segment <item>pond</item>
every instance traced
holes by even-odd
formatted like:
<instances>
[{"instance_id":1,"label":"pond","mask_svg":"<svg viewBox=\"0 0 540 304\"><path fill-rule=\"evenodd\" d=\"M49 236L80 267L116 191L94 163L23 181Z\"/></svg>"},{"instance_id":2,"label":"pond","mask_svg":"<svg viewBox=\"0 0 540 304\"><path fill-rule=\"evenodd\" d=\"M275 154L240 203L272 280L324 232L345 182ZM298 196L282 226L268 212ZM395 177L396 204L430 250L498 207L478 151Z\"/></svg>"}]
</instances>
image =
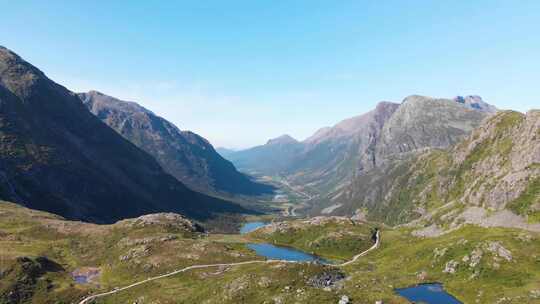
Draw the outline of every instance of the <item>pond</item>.
<instances>
[{"instance_id":1,"label":"pond","mask_svg":"<svg viewBox=\"0 0 540 304\"><path fill-rule=\"evenodd\" d=\"M315 255L310 254L302 251L291 248L264 243L256 244L257 243L247 244L247 247L253 250L260 256L266 257L268 259L282 260L302 262L308 262L315 261L324 264L329 264L328 261Z\"/></svg>"},{"instance_id":2,"label":"pond","mask_svg":"<svg viewBox=\"0 0 540 304\"><path fill-rule=\"evenodd\" d=\"M439 304L463 304L461 302L451 295L444 291L443 285L438 283L433 283L429 284L422 284L407 288L396 289L395 291L400 295L404 297L410 301L414 303Z\"/></svg>"},{"instance_id":3,"label":"pond","mask_svg":"<svg viewBox=\"0 0 540 304\"><path fill-rule=\"evenodd\" d=\"M330 262L326 260L315 255L311 254L295 249L289 247L279 246L274 245L267 243L251 243L246 245L248 248L255 251L257 255L264 257L268 259L282 260L302 262L307 262L314 261L325 264L330 264ZM250 232L254 230L267 224L268 223L262 222L248 222L243 225L240 230L240 234L245 234Z\"/></svg>"},{"instance_id":4,"label":"pond","mask_svg":"<svg viewBox=\"0 0 540 304\"><path fill-rule=\"evenodd\" d=\"M255 221L257 222L250 222L243 224L241 228L240 229L240 234L246 234L259 228L263 226L267 225L267 223L259 221Z\"/></svg>"}]
</instances>

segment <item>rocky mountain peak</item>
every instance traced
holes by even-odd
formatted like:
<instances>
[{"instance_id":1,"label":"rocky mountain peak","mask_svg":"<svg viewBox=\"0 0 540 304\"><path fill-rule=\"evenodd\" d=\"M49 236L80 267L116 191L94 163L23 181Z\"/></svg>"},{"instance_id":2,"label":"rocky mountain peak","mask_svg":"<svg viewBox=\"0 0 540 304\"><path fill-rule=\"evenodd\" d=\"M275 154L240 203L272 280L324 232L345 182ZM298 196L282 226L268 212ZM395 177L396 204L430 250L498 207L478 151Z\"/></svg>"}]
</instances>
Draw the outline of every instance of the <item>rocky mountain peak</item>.
<instances>
[{"instance_id":1,"label":"rocky mountain peak","mask_svg":"<svg viewBox=\"0 0 540 304\"><path fill-rule=\"evenodd\" d=\"M384 126L379 144L377 148L378 160L406 157L410 152L419 151L425 148L448 148L462 139L486 117L488 113L466 107L450 99L439 99L417 95L407 97Z\"/></svg>"},{"instance_id":2,"label":"rocky mountain peak","mask_svg":"<svg viewBox=\"0 0 540 304\"><path fill-rule=\"evenodd\" d=\"M433 100L438 100L442 102L446 102L449 100L466 107L470 109L476 110L488 113L493 113L497 111L496 107L484 101L481 97L477 95L457 96L451 99L441 98L433 98L428 96L416 95L410 95L403 100L402 104L417 104L429 102Z\"/></svg>"},{"instance_id":3,"label":"rocky mountain peak","mask_svg":"<svg viewBox=\"0 0 540 304\"><path fill-rule=\"evenodd\" d=\"M464 97L462 96L457 96L453 98L454 101L458 103L462 104L472 109L478 110L490 113L493 113L497 111L497 108L483 101L482 97L481 97L477 95L469 95Z\"/></svg>"},{"instance_id":4,"label":"rocky mountain peak","mask_svg":"<svg viewBox=\"0 0 540 304\"><path fill-rule=\"evenodd\" d=\"M289 135L287 133L276 138L268 140L266 144L269 145L281 145L285 144L298 143L298 141Z\"/></svg>"}]
</instances>

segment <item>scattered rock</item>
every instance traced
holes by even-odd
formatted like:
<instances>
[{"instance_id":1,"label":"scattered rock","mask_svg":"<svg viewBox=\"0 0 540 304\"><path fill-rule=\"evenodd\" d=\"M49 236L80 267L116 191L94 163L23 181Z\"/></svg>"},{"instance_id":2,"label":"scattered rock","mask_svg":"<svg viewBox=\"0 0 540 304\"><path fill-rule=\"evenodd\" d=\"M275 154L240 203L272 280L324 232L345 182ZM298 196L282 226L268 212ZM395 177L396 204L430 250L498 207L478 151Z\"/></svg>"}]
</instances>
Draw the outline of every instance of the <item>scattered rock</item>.
<instances>
[{"instance_id":1,"label":"scattered rock","mask_svg":"<svg viewBox=\"0 0 540 304\"><path fill-rule=\"evenodd\" d=\"M279 297L275 297L273 298L274 304L283 304L283 300L281 296L277 296Z\"/></svg>"},{"instance_id":2,"label":"scattered rock","mask_svg":"<svg viewBox=\"0 0 540 304\"><path fill-rule=\"evenodd\" d=\"M446 263L445 268L443 271L443 273L445 273L454 274L456 271L456 269L459 264L457 261L451 260Z\"/></svg>"},{"instance_id":3,"label":"scattered rock","mask_svg":"<svg viewBox=\"0 0 540 304\"><path fill-rule=\"evenodd\" d=\"M257 284L258 284L259 287L266 288L270 286L271 282L272 282L270 278L266 277L261 277Z\"/></svg>"},{"instance_id":4,"label":"scattered rock","mask_svg":"<svg viewBox=\"0 0 540 304\"><path fill-rule=\"evenodd\" d=\"M482 258L483 254L483 252L481 249L477 248L475 248L471 254L470 263L469 262L469 267L473 268L477 266Z\"/></svg>"},{"instance_id":5,"label":"scattered rock","mask_svg":"<svg viewBox=\"0 0 540 304\"><path fill-rule=\"evenodd\" d=\"M322 272L316 275L311 277L307 280L307 284L314 287L319 288L323 288L332 286L339 281L343 280L345 277L344 273L337 269L330 269Z\"/></svg>"},{"instance_id":6,"label":"scattered rock","mask_svg":"<svg viewBox=\"0 0 540 304\"><path fill-rule=\"evenodd\" d=\"M444 256L448 250L448 248L444 248L440 249L439 248L435 248L434 251L434 255L435 259L438 259Z\"/></svg>"},{"instance_id":7,"label":"scattered rock","mask_svg":"<svg viewBox=\"0 0 540 304\"><path fill-rule=\"evenodd\" d=\"M429 226L421 229L415 230L412 233L413 236L422 237L436 237L442 235L445 231L437 225L433 224Z\"/></svg>"},{"instance_id":8,"label":"scattered rock","mask_svg":"<svg viewBox=\"0 0 540 304\"><path fill-rule=\"evenodd\" d=\"M245 275L240 277L239 277L230 282L230 283L226 284L225 289L228 294L230 297L234 295L240 291L245 289L248 287L250 279L249 276Z\"/></svg>"},{"instance_id":9,"label":"scattered rock","mask_svg":"<svg viewBox=\"0 0 540 304\"><path fill-rule=\"evenodd\" d=\"M508 261L512 261L512 253L507 249L502 246L500 242L490 242L485 246L487 250L495 254L499 257L503 258Z\"/></svg>"},{"instance_id":10,"label":"scattered rock","mask_svg":"<svg viewBox=\"0 0 540 304\"><path fill-rule=\"evenodd\" d=\"M427 280L426 279L428 275L429 274L425 271L421 271L416 274L417 275L417 279L421 281Z\"/></svg>"},{"instance_id":11,"label":"scattered rock","mask_svg":"<svg viewBox=\"0 0 540 304\"><path fill-rule=\"evenodd\" d=\"M344 295L343 295L339 301L338 304L346 304L350 303L350 300L348 296Z\"/></svg>"},{"instance_id":12,"label":"scattered rock","mask_svg":"<svg viewBox=\"0 0 540 304\"><path fill-rule=\"evenodd\" d=\"M120 261L127 261L135 258L139 258L147 256L150 254L151 247L148 245L143 245L130 249L126 255L119 257Z\"/></svg>"}]
</instances>

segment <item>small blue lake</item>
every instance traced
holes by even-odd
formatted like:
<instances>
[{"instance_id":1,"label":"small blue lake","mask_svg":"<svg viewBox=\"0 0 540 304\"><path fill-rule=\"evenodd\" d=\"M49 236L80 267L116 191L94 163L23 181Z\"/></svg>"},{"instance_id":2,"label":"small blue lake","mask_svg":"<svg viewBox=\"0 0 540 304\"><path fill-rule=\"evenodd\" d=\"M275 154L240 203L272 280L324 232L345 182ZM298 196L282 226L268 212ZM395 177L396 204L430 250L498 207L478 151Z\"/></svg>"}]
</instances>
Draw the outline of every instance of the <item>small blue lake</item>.
<instances>
[{"instance_id":1,"label":"small blue lake","mask_svg":"<svg viewBox=\"0 0 540 304\"><path fill-rule=\"evenodd\" d=\"M251 243L246 245L248 248L255 251L257 255L264 257L268 259L282 260L304 262L315 261L326 264L330 264L330 262L326 260L315 255L310 254L299 250L287 247L273 245L268 243ZM245 234L250 232L258 228L266 225L268 223L262 222L248 222L243 225L240 230L240 234Z\"/></svg>"},{"instance_id":2,"label":"small blue lake","mask_svg":"<svg viewBox=\"0 0 540 304\"><path fill-rule=\"evenodd\" d=\"M258 221L256 222L249 222L244 224L240 229L240 234L245 234L257 229L258 228L259 228L266 225L268 223Z\"/></svg>"},{"instance_id":3,"label":"small blue lake","mask_svg":"<svg viewBox=\"0 0 540 304\"><path fill-rule=\"evenodd\" d=\"M247 247L255 251L258 255L266 257L268 259L282 260L303 262L307 262L314 261L325 264L329 264L328 261L317 256L298 250L286 247L271 245L273 244L263 243L258 244L252 243L247 245Z\"/></svg>"},{"instance_id":4,"label":"small blue lake","mask_svg":"<svg viewBox=\"0 0 540 304\"><path fill-rule=\"evenodd\" d=\"M444 289L442 284L436 283L430 284L423 284L407 288L398 289L394 290L400 295L404 297L410 301L414 303L437 304L463 304L461 302L451 295L447 293Z\"/></svg>"}]
</instances>

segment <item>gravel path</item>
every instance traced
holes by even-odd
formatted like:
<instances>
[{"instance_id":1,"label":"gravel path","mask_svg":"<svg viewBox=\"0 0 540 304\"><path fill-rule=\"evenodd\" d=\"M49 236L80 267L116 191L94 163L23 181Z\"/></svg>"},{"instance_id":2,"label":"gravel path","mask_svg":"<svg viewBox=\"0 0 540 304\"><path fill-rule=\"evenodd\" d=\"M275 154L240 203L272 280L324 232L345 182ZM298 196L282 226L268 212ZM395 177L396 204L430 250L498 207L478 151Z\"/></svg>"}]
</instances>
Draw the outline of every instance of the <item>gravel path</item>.
<instances>
[{"instance_id":1,"label":"gravel path","mask_svg":"<svg viewBox=\"0 0 540 304\"><path fill-rule=\"evenodd\" d=\"M116 288L110 291L89 296L81 300L78 304L89 304L94 300L98 298L114 294L149 282L168 277L194 269L207 268L213 267L228 266L237 266L250 264L263 263L301 263L296 261L280 260L252 260L248 261L233 263L207 264L201 265L194 265L179 269L169 273L149 278L120 288ZM338 267L346 266L355 262L359 258L365 255L379 246L380 242L380 233L381 232L377 231L376 236L376 241L374 245L368 249L356 255L350 260L341 264L332 265Z\"/></svg>"}]
</instances>

